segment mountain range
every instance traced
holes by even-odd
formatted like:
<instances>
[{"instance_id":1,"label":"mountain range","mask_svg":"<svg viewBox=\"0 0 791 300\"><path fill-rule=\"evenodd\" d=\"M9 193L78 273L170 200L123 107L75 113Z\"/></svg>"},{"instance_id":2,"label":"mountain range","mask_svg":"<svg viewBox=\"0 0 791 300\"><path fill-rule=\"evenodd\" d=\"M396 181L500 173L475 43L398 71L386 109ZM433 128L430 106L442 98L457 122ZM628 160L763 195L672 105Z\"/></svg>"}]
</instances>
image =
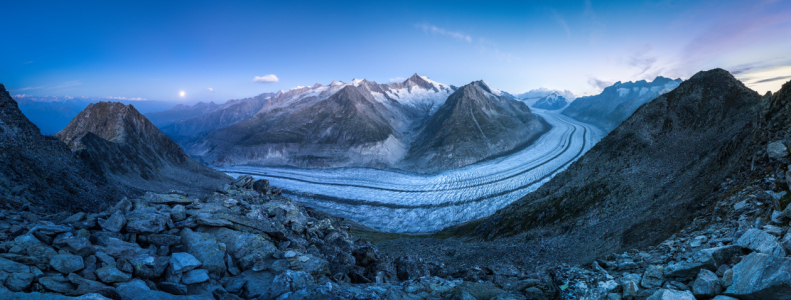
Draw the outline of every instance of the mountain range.
<instances>
[{"instance_id":1,"label":"mountain range","mask_svg":"<svg viewBox=\"0 0 791 300\"><path fill-rule=\"evenodd\" d=\"M558 110L564 108L568 103L567 99L561 95L557 92L553 92L548 95L537 100L532 106L536 108L548 110Z\"/></svg>"},{"instance_id":2,"label":"mountain range","mask_svg":"<svg viewBox=\"0 0 791 300\"><path fill-rule=\"evenodd\" d=\"M525 144L546 128L528 107L507 93L492 89L482 82L475 82L461 88L437 83L425 77L415 74L407 80L387 85L365 80L355 79L347 83L334 81L328 85L317 84L241 100L214 108L210 112L162 126L162 131L184 147L188 154L208 164L219 166L236 165L274 165L316 168L347 167L400 168L418 172L436 172L469 164ZM156 120L183 111L202 110L196 106L188 109L181 107L153 115ZM475 137L460 137L458 133L473 130L481 135ZM507 139L502 135L506 132L516 133ZM477 124L459 120L477 120ZM471 147L485 150L473 151Z\"/></svg>"},{"instance_id":3,"label":"mountain range","mask_svg":"<svg viewBox=\"0 0 791 300\"><path fill-rule=\"evenodd\" d=\"M574 100L562 113L578 120L596 125L608 132L614 129L630 116L638 108L642 105L676 88L683 81L680 79L671 80L671 79L659 76L650 82L643 80L635 82L617 82L613 85L606 88L598 95L581 97Z\"/></svg>"}]
</instances>

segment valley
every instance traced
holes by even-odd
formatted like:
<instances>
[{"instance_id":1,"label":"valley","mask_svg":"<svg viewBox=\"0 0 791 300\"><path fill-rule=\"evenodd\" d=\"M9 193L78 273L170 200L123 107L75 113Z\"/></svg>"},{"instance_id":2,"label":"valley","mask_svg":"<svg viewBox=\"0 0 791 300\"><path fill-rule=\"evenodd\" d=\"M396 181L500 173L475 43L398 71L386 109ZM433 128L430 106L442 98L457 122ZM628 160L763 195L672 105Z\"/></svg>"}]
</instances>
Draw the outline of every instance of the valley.
<instances>
[{"instance_id":1,"label":"valley","mask_svg":"<svg viewBox=\"0 0 791 300\"><path fill-rule=\"evenodd\" d=\"M604 132L595 126L577 121L557 112L535 109L534 113L553 127L530 145L512 154L487 160L471 165L434 174L418 174L395 170L382 170L367 168L307 169L284 167L238 166L216 168L232 176L251 175L257 178L267 178L273 185L284 187L284 195L303 204L335 215L353 220L381 231L416 234L436 232L450 226L485 217L536 189L579 158L604 136Z\"/></svg>"}]
</instances>

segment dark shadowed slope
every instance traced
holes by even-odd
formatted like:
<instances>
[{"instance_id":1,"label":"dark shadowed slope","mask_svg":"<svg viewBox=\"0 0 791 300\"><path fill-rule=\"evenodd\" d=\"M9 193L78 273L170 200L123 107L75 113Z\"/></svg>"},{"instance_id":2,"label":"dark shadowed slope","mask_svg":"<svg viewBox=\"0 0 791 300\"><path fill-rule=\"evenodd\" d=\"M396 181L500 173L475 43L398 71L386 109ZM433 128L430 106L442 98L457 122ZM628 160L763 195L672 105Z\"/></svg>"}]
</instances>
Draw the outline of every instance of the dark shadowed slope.
<instances>
[{"instance_id":1,"label":"dark shadowed slope","mask_svg":"<svg viewBox=\"0 0 791 300\"><path fill-rule=\"evenodd\" d=\"M487 85L481 81L476 81L460 88L450 95L443 105L429 119L413 143L408 155L402 165L421 170L421 172L432 172L469 165L487 157L511 150L524 144L544 131L547 127L530 110L523 102L493 94Z\"/></svg>"},{"instance_id":2,"label":"dark shadowed slope","mask_svg":"<svg viewBox=\"0 0 791 300\"><path fill-rule=\"evenodd\" d=\"M712 201L719 185L726 177L738 172L748 147L744 146L751 135L754 121L760 106L760 96L746 87L725 70L717 69L697 74L671 92L663 95L643 106L568 169L537 190L480 222L462 227L486 239L519 235L530 241L541 237L554 239L557 245L564 245L558 254L572 261L582 261L635 247L658 244L687 223L692 215Z\"/></svg>"},{"instance_id":3,"label":"dark shadowed slope","mask_svg":"<svg viewBox=\"0 0 791 300\"><path fill-rule=\"evenodd\" d=\"M98 211L105 203L112 203L122 196L110 188L103 177L92 171L60 141L52 137L41 135L38 128L25 117L2 84L0 84L0 201L15 208L28 203L33 204L33 208L39 208L52 211L61 210L77 210Z\"/></svg>"},{"instance_id":4,"label":"dark shadowed slope","mask_svg":"<svg viewBox=\"0 0 791 300\"><path fill-rule=\"evenodd\" d=\"M186 155L182 149L159 130L132 106L119 103L101 102L90 105L73 119L66 128L55 135L95 169L105 173L108 179L112 182L136 189L164 192L174 188L194 193L208 192L222 184L230 181L230 177L201 164Z\"/></svg>"}]
</instances>

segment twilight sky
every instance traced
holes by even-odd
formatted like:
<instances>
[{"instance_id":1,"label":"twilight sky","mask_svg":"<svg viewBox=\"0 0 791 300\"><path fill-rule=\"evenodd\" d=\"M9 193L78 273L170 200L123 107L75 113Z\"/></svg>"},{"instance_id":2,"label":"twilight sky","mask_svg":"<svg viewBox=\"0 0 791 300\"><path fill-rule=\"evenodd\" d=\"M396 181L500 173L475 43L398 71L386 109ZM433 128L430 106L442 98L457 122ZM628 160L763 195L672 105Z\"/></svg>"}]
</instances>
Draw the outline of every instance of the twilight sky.
<instances>
[{"instance_id":1,"label":"twilight sky","mask_svg":"<svg viewBox=\"0 0 791 300\"><path fill-rule=\"evenodd\" d=\"M201 101L221 101L301 86L362 78L382 83L405 79L416 72L436 81L459 86L481 78L495 88L517 94L542 87L572 91L576 95L594 94L615 81L651 79L658 75L686 79L698 71L719 67L730 71L758 92L774 91L791 78L791 0L761 1L580 1L372 1L358 2L332 1L288 3L297 1L202 2L198 1L78 1L5 1L0 22L0 80L13 95L117 97L190 102Z\"/></svg>"}]
</instances>

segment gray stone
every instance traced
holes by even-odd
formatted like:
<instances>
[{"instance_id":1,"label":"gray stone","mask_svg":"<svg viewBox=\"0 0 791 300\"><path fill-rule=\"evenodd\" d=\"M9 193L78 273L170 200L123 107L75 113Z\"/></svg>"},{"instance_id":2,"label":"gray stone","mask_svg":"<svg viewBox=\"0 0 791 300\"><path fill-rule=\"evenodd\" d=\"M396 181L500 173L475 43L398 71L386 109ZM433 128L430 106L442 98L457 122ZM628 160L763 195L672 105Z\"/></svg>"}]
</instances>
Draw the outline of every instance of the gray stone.
<instances>
[{"instance_id":1,"label":"gray stone","mask_svg":"<svg viewBox=\"0 0 791 300\"><path fill-rule=\"evenodd\" d=\"M226 291L233 293L239 293L243 288L247 281L244 278L240 277L230 277L232 278L223 279L226 280L223 285Z\"/></svg>"},{"instance_id":2,"label":"gray stone","mask_svg":"<svg viewBox=\"0 0 791 300\"><path fill-rule=\"evenodd\" d=\"M694 296L691 292L687 291L678 291L666 289L659 289L654 294L647 298L647 300L695 300Z\"/></svg>"},{"instance_id":3,"label":"gray stone","mask_svg":"<svg viewBox=\"0 0 791 300\"><path fill-rule=\"evenodd\" d=\"M157 288L167 293L175 295L186 295L188 292L188 288L186 285L177 283L167 282L161 282L156 284Z\"/></svg>"},{"instance_id":4,"label":"gray stone","mask_svg":"<svg viewBox=\"0 0 791 300\"><path fill-rule=\"evenodd\" d=\"M57 276L49 277L38 278L38 282L47 289L56 292L64 294L73 292L75 290L75 286L67 279L60 275Z\"/></svg>"},{"instance_id":5,"label":"gray stone","mask_svg":"<svg viewBox=\"0 0 791 300\"><path fill-rule=\"evenodd\" d=\"M210 273L220 277L224 276L226 269L224 258L226 251L225 244L218 242L212 235L203 233L197 233L187 228L184 228L181 233L182 241L185 246L187 252L199 260L202 264L202 268L209 270Z\"/></svg>"},{"instance_id":6,"label":"gray stone","mask_svg":"<svg viewBox=\"0 0 791 300\"><path fill-rule=\"evenodd\" d=\"M791 253L791 232L788 232L779 242L779 243L786 253Z\"/></svg>"},{"instance_id":7,"label":"gray stone","mask_svg":"<svg viewBox=\"0 0 791 300\"><path fill-rule=\"evenodd\" d=\"M732 257L737 254L741 253L742 247L735 245L726 246L713 248L703 249L697 252L691 257L685 261L667 266L664 270L665 277L673 277L692 278L696 276L701 269L714 270L719 266L727 262Z\"/></svg>"},{"instance_id":8,"label":"gray stone","mask_svg":"<svg viewBox=\"0 0 791 300\"><path fill-rule=\"evenodd\" d=\"M241 296L248 299L258 297L266 293L269 287L272 283L274 279L273 275L267 271L255 272L251 270L247 270L242 273L239 277L244 278L247 282L244 286L243 291Z\"/></svg>"},{"instance_id":9,"label":"gray stone","mask_svg":"<svg viewBox=\"0 0 791 300\"><path fill-rule=\"evenodd\" d=\"M791 259L754 252L744 258L732 268L733 272L733 284L728 287L724 294L744 300L777 299L791 299L791 275L788 270L791 270Z\"/></svg>"},{"instance_id":10,"label":"gray stone","mask_svg":"<svg viewBox=\"0 0 791 300\"><path fill-rule=\"evenodd\" d=\"M767 145L767 153L770 158L778 159L781 158L786 157L788 154L788 150L786 146L780 141L776 141Z\"/></svg>"},{"instance_id":11,"label":"gray stone","mask_svg":"<svg viewBox=\"0 0 791 300\"><path fill-rule=\"evenodd\" d=\"M135 278L127 282L117 284L118 288L124 286L138 288L144 290L151 290L151 289L144 281Z\"/></svg>"},{"instance_id":12,"label":"gray stone","mask_svg":"<svg viewBox=\"0 0 791 300\"><path fill-rule=\"evenodd\" d=\"M785 256L785 252L775 237L761 230L753 228L744 233L736 242L736 245L761 253L777 256Z\"/></svg>"},{"instance_id":13,"label":"gray stone","mask_svg":"<svg viewBox=\"0 0 791 300\"><path fill-rule=\"evenodd\" d=\"M113 265L109 265L102 268L96 270L96 274L99 280L106 283L116 283L129 281L132 277L132 275L128 273L125 273L119 270Z\"/></svg>"},{"instance_id":14,"label":"gray stone","mask_svg":"<svg viewBox=\"0 0 791 300\"><path fill-rule=\"evenodd\" d=\"M722 291L722 287L719 279L716 274L706 269L702 269L698 275L692 286L693 293L696 297L703 298L710 298L721 293Z\"/></svg>"},{"instance_id":15,"label":"gray stone","mask_svg":"<svg viewBox=\"0 0 791 300\"><path fill-rule=\"evenodd\" d=\"M201 266L201 262L191 254L183 252L173 253L170 259L170 264L173 269L174 273L181 273L189 271Z\"/></svg>"},{"instance_id":16,"label":"gray stone","mask_svg":"<svg viewBox=\"0 0 791 300\"><path fill-rule=\"evenodd\" d=\"M13 273L7 278L5 282L5 286L10 290L15 292L19 292L29 288L35 278L35 274L26 272L24 273Z\"/></svg>"},{"instance_id":17,"label":"gray stone","mask_svg":"<svg viewBox=\"0 0 791 300\"><path fill-rule=\"evenodd\" d=\"M68 274L83 269L85 266L82 257L76 255L66 254L60 254L52 257L49 264L52 268L64 274Z\"/></svg>"},{"instance_id":18,"label":"gray stone","mask_svg":"<svg viewBox=\"0 0 791 300\"><path fill-rule=\"evenodd\" d=\"M724 287L722 288L727 288L732 285L733 281L733 269L728 269L728 270L724 272L721 281L721 285Z\"/></svg>"},{"instance_id":19,"label":"gray stone","mask_svg":"<svg viewBox=\"0 0 791 300\"><path fill-rule=\"evenodd\" d=\"M279 296L286 293L295 291L304 288L313 281L313 277L305 272L297 271L287 270L282 274L276 276L263 298L272 299L276 298Z\"/></svg>"},{"instance_id":20,"label":"gray stone","mask_svg":"<svg viewBox=\"0 0 791 300\"><path fill-rule=\"evenodd\" d=\"M62 234L57 235L53 241L53 246L54 246L62 250L65 250L77 255L83 256L87 256L93 253L94 249L87 236L76 236L69 232L61 233Z\"/></svg>"},{"instance_id":21,"label":"gray stone","mask_svg":"<svg viewBox=\"0 0 791 300\"><path fill-rule=\"evenodd\" d=\"M656 288L661 287L664 282L665 278L663 270L660 266L651 266L647 268L642 277L641 285L645 288Z\"/></svg>"},{"instance_id":22,"label":"gray stone","mask_svg":"<svg viewBox=\"0 0 791 300\"><path fill-rule=\"evenodd\" d=\"M719 295L715 297L711 300L739 300L739 299L728 296L723 295Z\"/></svg>"},{"instance_id":23,"label":"gray stone","mask_svg":"<svg viewBox=\"0 0 791 300\"><path fill-rule=\"evenodd\" d=\"M181 243L181 237L177 235L165 234L152 234L147 237L148 242L155 245L160 246L165 246L167 247Z\"/></svg>"},{"instance_id":24,"label":"gray stone","mask_svg":"<svg viewBox=\"0 0 791 300\"><path fill-rule=\"evenodd\" d=\"M143 200L145 200L152 204L167 204L171 205L176 204L188 205L195 201L193 199L189 198L181 194L157 194L148 192L143 196Z\"/></svg>"},{"instance_id":25,"label":"gray stone","mask_svg":"<svg viewBox=\"0 0 791 300\"><path fill-rule=\"evenodd\" d=\"M171 210L171 217L172 221L177 222L181 221L187 218L185 206L179 204L179 205L174 206Z\"/></svg>"},{"instance_id":26,"label":"gray stone","mask_svg":"<svg viewBox=\"0 0 791 300\"><path fill-rule=\"evenodd\" d=\"M65 232L71 231L72 229L71 227L63 225L40 225L36 226L29 230L28 234L39 233L48 236L50 236Z\"/></svg>"},{"instance_id":27,"label":"gray stone","mask_svg":"<svg viewBox=\"0 0 791 300\"><path fill-rule=\"evenodd\" d=\"M103 284L101 282L90 280L85 279L80 277L75 274L69 274L68 278L70 282L78 286L74 292L72 292L76 295L97 294L113 299L120 299L120 297L114 288Z\"/></svg>"},{"instance_id":28,"label":"gray stone","mask_svg":"<svg viewBox=\"0 0 791 300\"><path fill-rule=\"evenodd\" d=\"M127 219L126 230L133 233L158 233L166 229L167 221L170 217L168 214L162 213L151 207L148 207L139 209L129 213L126 216Z\"/></svg>"},{"instance_id":29,"label":"gray stone","mask_svg":"<svg viewBox=\"0 0 791 300\"><path fill-rule=\"evenodd\" d=\"M7 300L110 300L110 299L100 295L96 294L89 294L77 297L72 297L55 294L47 293L33 292L29 293L5 291L0 291L0 299Z\"/></svg>"},{"instance_id":30,"label":"gray stone","mask_svg":"<svg viewBox=\"0 0 791 300\"><path fill-rule=\"evenodd\" d=\"M117 287L118 292L123 300L147 300L151 299L164 300L214 300L214 298L210 298L202 295L198 295L180 296L186 294L187 290L186 286L180 285L176 291L181 292L180 288L183 288L183 293L180 294L170 293L172 284L166 284L167 288L163 288L158 285L161 291L146 290L132 286Z\"/></svg>"},{"instance_id":31,"label":"gray stone","mask_svg":"<svg viewBox=\"0 0 791 300\"><path fill-rule=\"evenodd\" d=\"M117 211L112 214L110 218L103 222L100 221L99 224L103 229L112 232L120 232L126 223L126 219L121 211Z\"/></svg>"},{"instance_id":32,"label":"gray stone","mask_svg":"<svg viewBox=\"0 0 791 300\"><path fill-rule=\"evenodd\" d=\"M185 284L191 284L205 282L209 280L208 270L204 269L194 269L183 274L182 281Z\"/></svg>"},{"instance_id":33,"label":"gray stone","mask_svg":"<svg viewBox=\"0 0 791 300\"><path fill-rule=\"evenodd\" d=\"M627 273L621 278L620 282L623 289L623 297L625 298L634 297L638 296L638 292L640 291L639 284L641 280L640 274L633 274Z\"/></svg>"}]
</instances>

